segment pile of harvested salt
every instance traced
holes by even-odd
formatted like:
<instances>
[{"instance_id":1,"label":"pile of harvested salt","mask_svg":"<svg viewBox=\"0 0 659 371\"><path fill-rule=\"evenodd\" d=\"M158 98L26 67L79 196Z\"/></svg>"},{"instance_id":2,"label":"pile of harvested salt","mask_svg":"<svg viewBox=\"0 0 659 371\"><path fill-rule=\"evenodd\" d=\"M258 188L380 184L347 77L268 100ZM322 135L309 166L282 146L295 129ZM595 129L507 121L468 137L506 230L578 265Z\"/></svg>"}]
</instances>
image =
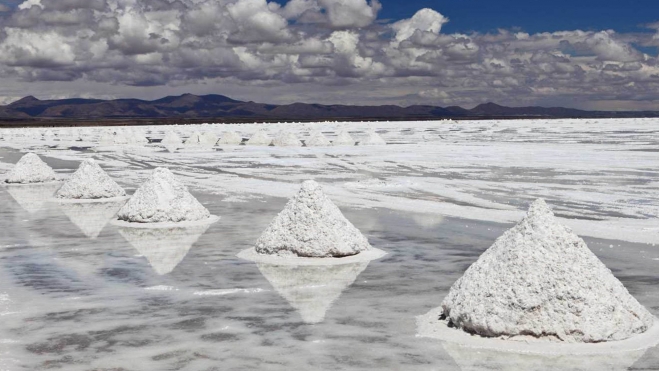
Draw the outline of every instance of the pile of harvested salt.
<instances>
[{"instance_id":1,"label":"pile of harvested salt","mask_svg":"<svg viewBox=\"0 0 659 371\"><path fill-rule=\"evenodd\" d=\"M199 221L209 219L211 216L208 210L190 194L186 186L176 179L168 169L162 168L156 168L149 179L141 186L118 213L119 220L128 222L141 223L169 223Z\"/></svg>"},{"instance_id":2,"label":"pile of harvested salt","mask_svg":"<svg viewBox=\"0 0 659 371\"><path fill-rule=\"evenodd\" d=\"M283 147L300 147L304 144L292 133L287 131L281 131L277 136L272 142L274 146Z\"/></svg>"},{"instance_id":3,"label":"pile of harvested salt","mask_svg":"<svg viewBox=\"0 0 659 371\"><path fill-rule=\"evenodd\" d=\"M260 254L276 255L284 257L294 256L323 258L328 257L341 257L350 256L371 249L369 242L343 215L336 205L324 194L320 185L314 181L305 181L298 194L289 201L282 212L278 214L256 243L256 252Z\"/></svg>"},{"instance_id":4,"label":"pile of harvested salt","mask_svg":"<svg viewBox=\"0 0 659 371\"><path fill-rule=\"evenodd\" d=\"M350 134L346 131L340 131L338 134L337 138L332 142L332 145L337 146L353 146L355 145L355 141Z\"/></svg>"},{"instance_id":5,"label":"pile of harvested salt","mask_svg":"<svg viewBox=\"0 0 659 371\"><path fill-rule=\"evenodd\" d=\"M56 180L56 175L53 169L45 163L34 153L28 153L22 157L14 167L8 174L5 180L6 183L22 184L39 183L54 181Z\"/></svg>"},{"instance_id":6,"label":"pile of harvested salt","mask_svg":"<svg viewBox=\"0 0 659 371\"><path fill-rule=\"evenodd\" d=\"M62 186L56 193L56 198L67 199L104 199L109 198L122 197L126 195L124 189L111 179L105 171L92 159L88 159L81 163L78 169Z\"/></svg>"},{"instance_id":7,"label":"pile of harvested salt","mask_svg":"<svg viewBox=\"0 0 659 371\"><path fill-rule=\"evenodd\" d=\"M574 343L595 343L623 340L645 332L653 326L654 318L627 290L603 263L589 250L584 241L568 228L560 224L543 200L539 199L532 204L526 217L517 225L503 234L465 273L453 286L441 305L442 317L453 327L485 337L502 337L514 339L541 339ZM431 323L440 321L435 318L427 318Z\"/></svg>"},{"instance_id":8,"label":"pile of harvested salt","mask_svg":"<svg viewBox=\"0 0 659 371\"><path fill-rule=\"evenodd\" d=\"M318 131L314 131L311 135L309 139L305 141L305 145L308 147L317 147L330 146L331 142L326 138L322 132Z\"/></svg>"},{"instance_id":9,"label":"pile of harvested salt","mask_svg":"<svg viewBox=\"0 0 659 371\"><path fill-rule=\"evenodd\" d=\"M242 137L235 132L231 131L226 131L222 136L217 142L217 145L238 145L242 143Z\"/></svg>"},{"instance_id":10,"label":"pile of harvested salt","mask_svg":"<svg viewBox=\"0 0 659 371\"><path fill-rule=\"evenodd\" d=\"M174 132L170 130L169 132L168 130L165 136L161 142L164 145L181 145L182 141L180 137Z\"/></svg>"},{"instance_id":11,"label":"pile of harvested salt","mask_svg":"<svg viewBox=\"0 0 659 371\"><path fill-rule=\"evenodd\" d=\"M114 144L114 135L111 131L107 130L105 130L102 134L99 140L99 144L102 146L113 146Z\"/></svg>"},{"instance_id":12,"label":"pile of harvested salt","mask_svg":"<svg viewBox=\"0 0 659 371\"><path fill-rule=\"evenodd\" d=\"M246 145L263 146L268 146L272 143L272 139L270 138L265 130L262 129L258 131L246 142Z\"/></svg>"},{"instance_id":13,"label":"pile of harvested salt","mask_svg":"<svg viewBox=\"0 0 659 371\"><path fill-rule=\"evenodd\" d=\"M205 147L213 147L218 141L219 140L217 136L212 132L205 132L201 135L200 140L200 144Z\"/></svg>"},{"instance_id":14,"label":"pile of harvested salt","mask_svg":"<svg viewBox=\"0 0 659 371\"><path fill-rule=\"evenodd\" d=\"M386 145L386 143L382 137L374 131L370 131L365 139L359 142L360 147L361 146L366 145Z\"/></svg>"}]
</instances>

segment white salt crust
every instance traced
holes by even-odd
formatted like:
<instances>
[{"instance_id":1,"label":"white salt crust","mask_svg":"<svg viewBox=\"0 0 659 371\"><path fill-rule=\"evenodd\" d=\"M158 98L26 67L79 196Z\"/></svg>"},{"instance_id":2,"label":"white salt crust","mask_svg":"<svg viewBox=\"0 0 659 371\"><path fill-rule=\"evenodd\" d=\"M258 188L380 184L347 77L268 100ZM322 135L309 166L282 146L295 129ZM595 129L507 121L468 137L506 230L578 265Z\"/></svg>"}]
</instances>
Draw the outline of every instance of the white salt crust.
<instances>
[{"instance_id":1,"label":"white salt crust","mask_svg":"<svg viewBox=\"0 0 659 371\"><path fill-rule=\"evenodd\" d=\"M107 173L92 159L86 159L78 168L56 193L56 198L63 199L104 199L117 198L126 196L125 190L109 177Z\"/></svg>"},{"instance_id":2,"label":"white salt crust","mask_svg":"<svg viewBox=\"0 0 659 371\"><path fill-rule=\"evenodd\" d=\"M37 183L52 182L56 180L56 174L53 169L44 162L35 153L28 153L21 158L8 174L5 180L6 183L15 184L32 184Z\"/></svg>"},{"instance_id":3,"label":"white salt crust","mask_svg":"<svg viewBox=\"0 0 659 371\"><path fill-rule=\"evenodd\" d=\"M467 333L459 329L449 327L446 321L438 320L443 313L443 308L436 308L425 314L416 317L417 331L417 336L432 338L474 349L485 349L513 353L549 355L602 355L632 352L648 349L659 345L659 319L653 317L653 323L648 331L625 340L595 343L573 343L544 341L526 338L517 341L503 338L488 338Z\"/></svg>"},{"instance_id":4,"label":"white salt crust","mask_svg":"<svg viewBox=\"0 0 659 371\"><path fill-rule=\"evenodd\" d=\"M323 132L315 131L317 132L312 133L309 139L305 141L305 145L308 147L319 147L330 146L331 142L321 133Z\"/></svg>"},{"instance_id":5,"label":"white salt crust","mask_svg":"<svg viewBox=\"0 0 659 371\"><path fill-rule=\"evenodd\" d=\"M287 257L295 256L320 258L350 256L369 250L371 246L365 236L346 219L338 208L324 193L318 183L310 180L304 182L298 194L289 201L282 212L277 215L256 243L256 251L261 254L276 255Z\"/></svg>"},{"instance_id":6,"label":"white salt crust","mask_svg":"<svg viewBox=\"0 0 659 371\"><path fill-rule=\"evenodd\" d=\"M185 185L176 179L168 169L162 168L156 168L149 179L138 189L133 196L118 213L118 220L134 223L167 223L192 222L206 220L211 216L208 210L191 195Z\"/></svg>"},{"instance_id":7,"label":"white salt crust","mask_svg":"<svg viewBox=\"0 0 659 371\"><path fill-rule=\"evenodd\" d=\"M263 146L269 146L272 142L272 140L265 131L265 130L262 129L258 131L246 142L246 145Z\"/></svg>"},{"instance_id":8,"label":"white salt crust","mask_svg":"<svg viewBox=\"0 0 659 371\"><path fill-rule=\"evenodd\" d=\"M338 134L337 138L332 142L332 145L337 146L354 146L356 142L352 136L346 131L340 131Z\"/></svg>"},{"instance_id":9,"label":"white salt crust","mask_svg":"<svg viewBox=\"0 0 659 371\"><path fill-rule=\"evenodd\" d=\"M591 343L620 341L642 334L653 326L655 319L627 290L603 263L589 250L584 241L569 229L559 223L543 200L539 199L532 204L523 220L496 240L451 288L441 307L443 315L452 326L467 332L490 338L502 337L514 340L541 340L566 343ZM436 326L446 326L438 318Z\"/></svg>"},{"instance_id":10,"label":"white salt crust","mask_svg":"<svg viewBox=\"0 0 659 371\"><path fill-rule=\"evenodd\" d=\"M242 142L242 137L235 132L231 131L228 131L223 134L221 138L217 141L217 145L240 145Z\"/></svg>"},{"instance_id":11,"label":"white salt crust","mask_svg":"<svg viewBox=\"0 0 659 371\"><path fill-rule=\"evenodd\" d=\"M360 146L369 145L386 145L386 143L382 137L374 131L370 131L364 140L360 141L359 144Z\"/></svg>"},{"instance_id":12,"label":"white salt crust","mask_svg":"<svg viewBox=\"0 0 659 371\"><path fill-rule=\"evenodd\" d=\"M272 142L274 146L283 147L301 147L303 144L293 133L289 132L281 132Z\"/></svg>"}]
</instances>

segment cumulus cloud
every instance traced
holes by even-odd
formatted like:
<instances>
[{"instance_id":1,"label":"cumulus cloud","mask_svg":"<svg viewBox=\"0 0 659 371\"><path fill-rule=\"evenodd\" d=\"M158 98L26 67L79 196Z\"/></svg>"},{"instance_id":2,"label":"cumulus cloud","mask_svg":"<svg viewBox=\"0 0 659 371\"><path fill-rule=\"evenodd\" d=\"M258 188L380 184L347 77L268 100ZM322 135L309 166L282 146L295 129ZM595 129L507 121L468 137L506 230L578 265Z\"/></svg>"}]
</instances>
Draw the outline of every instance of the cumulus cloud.
<instances>
[{"instance_id":1,"label":"cumulus cloud","mask_svg":"<svg viewBox=\"0 0 659 371\"><path fill-rule=\"evenodd\" d=\"M593 31L571 30L533 34L503 30L491 33L446 34L443 27L449 20L440 10L421 9L410 18L388 23L376 19L382 6L378 0L290 0L284 4L263 0L24 0L16 8L0 7L0 79L19 79L13 86L39 86L40 81L56 81L84 86L111 86L116 87L147 86L188 89L230 85L243 94L252 87L253 100L262 95L271 101L314 99L326 103L384 102L388 103L473 104L493 100L506 104L542 103L579 96L584 100L659 99L659 62L656 56L643 53L634 45L659 46L659 25L649 25L649 33L621 34L611 30ZM16 88L0 95L17 95ZM260 93L277 88L277 95Z\"/></svg>"}]
</instances>

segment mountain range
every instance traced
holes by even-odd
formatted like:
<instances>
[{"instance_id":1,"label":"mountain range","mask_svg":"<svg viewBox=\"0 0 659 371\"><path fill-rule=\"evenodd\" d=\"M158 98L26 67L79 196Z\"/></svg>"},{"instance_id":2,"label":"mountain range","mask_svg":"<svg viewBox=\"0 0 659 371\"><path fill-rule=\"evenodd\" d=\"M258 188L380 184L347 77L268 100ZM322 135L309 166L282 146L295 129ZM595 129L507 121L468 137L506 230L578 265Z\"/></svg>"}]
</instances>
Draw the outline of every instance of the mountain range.
<instances>
[{"instance_id":1,"label":"mountain range","mask_svg":"<svg viewBox=\"0 0 659 371\"><path fill-rule=\"evenodd\" d=\"M405 107L393 105L369 106L345 105L331 105L296 103L284 105L278 105L239 101L222 95L202 95L184 94L180 96L170 96L151 101L136 99L117 99L113 100L83 99L40 100L31 96L26 97L5 106L0 106L0 121L14 121L131 119L190 119L215 118L221 121L229 119L288 120L346 119L388 119L395 120L461 118L606 118L659 117L659 111L589 111L557 107L550 108L540 107L507 107L491 103L481 104L472 109L466 109L458 106L444 107L425 105L416 105Z\"/></svg>"}]
</instances>

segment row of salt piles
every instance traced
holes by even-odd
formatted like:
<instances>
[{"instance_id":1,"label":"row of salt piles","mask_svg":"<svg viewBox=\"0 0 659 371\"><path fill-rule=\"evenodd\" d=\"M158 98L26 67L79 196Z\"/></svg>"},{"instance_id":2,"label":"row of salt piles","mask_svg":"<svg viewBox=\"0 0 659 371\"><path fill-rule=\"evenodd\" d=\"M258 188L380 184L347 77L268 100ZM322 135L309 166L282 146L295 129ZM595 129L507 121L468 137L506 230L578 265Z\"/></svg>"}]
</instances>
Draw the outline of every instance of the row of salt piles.
<instances>
[{"instance_id":1,"label":"row of salt piles","mask_svg":"<svg viewBox=\"0 0 659 371\"><path fill-rule=\"evenodd\" d=\"M350 146L355 145L356 142L347 131L340 131L335 141L330 141L322 132L318 131L313 132L305 143L301 141L292 133L288 131L282 131L273 139L270 137L265 129L260 129L249 138L245 144L249 146L268 146L272 145L280 147L301 147L304 145L308 147L335 146L343 145ZM187 140L183 141L178 134L172 131L168 131L161 143L166 146L176 147L182 144L188 147L209 148L217 145L221 146L228 145L240 145L243 140L241 136L235 132L231 131L226 131L219 140L214 134L207 132L202 133L195 131ZM371 131L363 141L359 142L360 145L383 145L387 143L376 132Z\"/></svg>"},{"instance_id":2,"label":"row of salt piles","mask_svg":"<svg viewBox=\"0 0 659 371\"><path fill-rule=\"evenodd\" d=\"M137 146L147 144L149 143L149 140L143 135L135 130L128 128L123 129L119 129L105 130L101 135L98 143L102 146Z\"/></svg>"}]
</instances>

